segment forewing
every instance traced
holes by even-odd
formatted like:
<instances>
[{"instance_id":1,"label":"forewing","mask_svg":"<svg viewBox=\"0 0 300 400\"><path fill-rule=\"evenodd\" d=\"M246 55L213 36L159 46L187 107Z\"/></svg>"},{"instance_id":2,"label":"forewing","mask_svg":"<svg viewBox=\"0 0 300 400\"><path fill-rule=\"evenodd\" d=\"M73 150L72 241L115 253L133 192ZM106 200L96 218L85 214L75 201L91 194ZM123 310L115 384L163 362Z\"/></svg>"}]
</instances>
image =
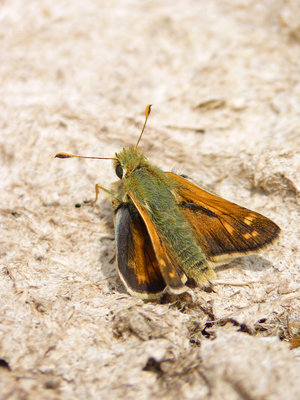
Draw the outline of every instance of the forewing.
<instances>
[{"instance_id":1,"label":"forewing","mask_svg":"<svg viewBox=\"0 0 300 400\"><path fill-rule=\"evenodd\" d=\"M150 237L151 241L156 257L161 274L166 284L171 292L175 294L180 294L186 291L188 289L184 284L187 280L186 276L177 263L175 259L160 238L157 232L153 223L148 215L147 211L135 198L132 192L130 190L128 193L134 205L138 211L145 224L147 230Z\"/></svg>"},{"instance_id":2,"label":"forewing","mask_svg":"<svg viewBox=\"0 0 300 400\"><path fill-rule=\"evenodd\" d=\"M115 227L117 262L118 269L120 277L128 291L134 295L145 299L149 299L157 297L162 293L166 285L162 276L151 241L143 220L133 205L127 203L120 206L115 213Z\"/></svg>"},{"instance_id":3,"label":"forewing","mask_svg":"<svg viewBox=\"0 0 300 400\"><path fill-rule=\"evenodd\" d=\"M182 177L171 172L167 172L168 177L172 179L176 184L174 195L183 212L191 224L195 232L200 245L203 250L210 259L216 263L221 263L226 261L241 254L259 250L272 242L278 236L280 229L273 221L255 212L237 205L213 194L201 188Z\"/></svg>"}]
</instances>

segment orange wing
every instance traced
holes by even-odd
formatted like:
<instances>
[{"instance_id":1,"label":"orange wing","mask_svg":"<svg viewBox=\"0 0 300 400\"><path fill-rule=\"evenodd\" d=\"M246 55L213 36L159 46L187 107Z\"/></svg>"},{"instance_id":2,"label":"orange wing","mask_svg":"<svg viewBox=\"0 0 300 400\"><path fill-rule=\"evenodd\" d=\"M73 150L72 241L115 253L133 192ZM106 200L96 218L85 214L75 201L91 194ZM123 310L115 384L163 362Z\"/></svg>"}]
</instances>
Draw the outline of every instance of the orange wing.
<instances>
[{"instance_id":1,"label":"orange wing","mask_svg":"<svg viewBox=\"0 0 300 400\"><path fill-rule=\"evenodd\" d=\"M162 276L150 238L144 223L134 206L130 204L124 204L116 210L115 217L116 250L117 256L117 264L120 277L129 293L144 299L152 299L160 296L166 286Z\"/></svg>"},{"instance_id":2,"label":"orange wing","mask_svg":"<svg viewBox=\"0 0 300 400\"><path fill-rule=\"evenodd\" d=\"M172 293L176 294L180 294L185 292L187 288L184 284L187 279L185 275L171 255L167 250L165 245L159 237L157 233L154 225L148 215L144 207L136 200L131 191L129 191L128 194L134 205L142 218L145 225L151 241L156 257L160 272L167 286Z\"/></svg>"},{"instance_id":3,"label":"orange wing","mask_svg":"<svg viewBox=\"0 0 300 400\"><path fill-rule=\"evenodd\" d=\"M274 222L260 214L237 205L222 198L212 194L194 184L182 177L168 171L166 175L176 183L176 188L175 197L184 214L191 224L201 247L207 256L214 262L218 264L223 263L241 254L259 250L272 242L278 236L280 229Z\"/></svg>"}]
</instances>

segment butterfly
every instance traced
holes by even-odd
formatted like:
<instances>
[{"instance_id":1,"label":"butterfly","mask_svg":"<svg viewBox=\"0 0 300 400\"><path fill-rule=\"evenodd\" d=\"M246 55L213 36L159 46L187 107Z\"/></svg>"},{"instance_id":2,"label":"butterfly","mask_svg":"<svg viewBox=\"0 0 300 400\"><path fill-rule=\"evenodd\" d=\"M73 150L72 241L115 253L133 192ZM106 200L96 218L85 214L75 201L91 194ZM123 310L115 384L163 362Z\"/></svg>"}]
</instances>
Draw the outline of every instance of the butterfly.
<instances>
[{"instance_id":1,"label":"butterfly","mask_svg":"<svg viewBox=\"0 0 300 400\"><path fill-rule=\"evenodd\" d=\"M96 197L93 203L97 201L99 191L103 190L111 201L114 213L117 268L121 279L129 293L143 299L153 299L159 297L166 291L175 294L181 294L187 291L186 281L191 278L201 287L208 286L215 275L214 267L228 262L236 257L260 250L270 244L278 237L280 229L274 222L262 215L224 199L200 187L184 177L171 172L165 172L150 163L138 148L151 109L150 105L146 107L144 125L135 147L125 148L111 158L103 158L113 160L115 172L120 181L113 184L112 189L107 189L96 183ZM57 153L56 158L101 158L79 156L66 153Z\"/></svg>"}]
</instances>

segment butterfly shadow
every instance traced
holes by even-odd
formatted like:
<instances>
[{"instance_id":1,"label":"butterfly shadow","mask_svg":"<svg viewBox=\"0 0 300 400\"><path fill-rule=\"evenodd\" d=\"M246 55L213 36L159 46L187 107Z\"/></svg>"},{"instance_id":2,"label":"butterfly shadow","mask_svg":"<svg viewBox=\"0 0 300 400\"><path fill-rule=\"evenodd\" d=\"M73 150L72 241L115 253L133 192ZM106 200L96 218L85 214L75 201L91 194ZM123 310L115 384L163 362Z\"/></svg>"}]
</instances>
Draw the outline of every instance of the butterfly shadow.
<instances>
[{"instance_id":1,"label":"butterfly shadow","mask_svg":"<svg viewBox=\"0 0 300 400\"><path fill-rule=\"evenodd\" d=\"M262 271L268 268L272 268L273 263L261 256L256 254L246 256L238 257L229 262L230 263L220 265L215 267L216 274L220 271L224 271L228 269L234 268L238 268L242 270L257 271Z\"/></svg>"}]
</instances>

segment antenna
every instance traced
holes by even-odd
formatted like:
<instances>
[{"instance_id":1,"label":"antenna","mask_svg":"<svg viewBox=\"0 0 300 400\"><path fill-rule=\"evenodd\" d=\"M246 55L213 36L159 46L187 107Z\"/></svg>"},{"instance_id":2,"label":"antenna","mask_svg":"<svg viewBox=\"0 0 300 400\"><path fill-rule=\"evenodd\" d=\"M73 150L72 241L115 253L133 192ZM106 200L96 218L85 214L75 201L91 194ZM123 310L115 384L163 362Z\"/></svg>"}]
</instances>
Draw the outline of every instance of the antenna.
<instances>
[{"instance_id":1,"label":"antenna","mask_svg":"<svg viewBox=\"0 0 300 400\"><path fill-rule=\"evenodd\" d=\"M96 159L103 159L112 160L116 160L116 158L114 157L111 158L101 157L85 156L75 155L67 153L57 153L55 156L55 158L79 158Z\"/></svg>"},{"instance_id":2,"label":"antenna","mask_svg":"<svg viewBox=\"0 0 300 400\"><path fill-rule=\"evenodd\" d=\"M150 114L152 105L150 104L149 106L148 104L145 110L145 121L141 132L137 142L135 146L135 148L136 150L143 134L148 118Z\"/></svg>"},{"instance_id":3,"label":"antenna","mask_svg":"<svg viewBox=\"0 0 300 400\"><path fill-rule=\"evenodd\" d=\"M69 158L78 158L95 159L114 160L116 160L116 157L103 157L85 156L75 155L67 153L57 153L55 156L55 158L62 158L60 159ZM135 148L136 150L143 134L148 118L150 114L152 105L150 104L149 106L148 104L145 110L145 121L142 130L140 134L137 142L135 146Z\"/></svg>"}]
</instances>

